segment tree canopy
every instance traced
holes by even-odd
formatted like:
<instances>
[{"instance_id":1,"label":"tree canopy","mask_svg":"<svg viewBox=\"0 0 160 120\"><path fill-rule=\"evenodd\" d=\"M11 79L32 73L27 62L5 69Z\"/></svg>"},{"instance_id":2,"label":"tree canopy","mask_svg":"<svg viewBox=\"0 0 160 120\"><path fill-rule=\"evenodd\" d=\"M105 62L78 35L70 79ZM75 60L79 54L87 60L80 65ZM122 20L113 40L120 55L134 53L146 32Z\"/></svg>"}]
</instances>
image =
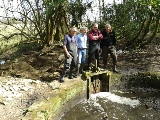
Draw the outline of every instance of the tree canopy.
<instances>
[{"instance_id":1,"label":"tree canopy","mask_svg":"<svg viewBox=\"0 0 160 120\"><path fill-rule=\"evenodd\" d=\"M90 25L90 23L97 22L100 24L100 29L103 29L106 23L110 23L116 32L118 39L124 39L126 48L134 48L143 47L148 44L155 42L159 39L160 25L159 26L160 18L160 0L124 0L118 4L114 1L113 4L108 4L103 0L101 0L94 4L95 0L90 1L76 0L72 1L64 0L7 0L9 1L2 0L1 10L3 8L4 15L0 17L0 24L13 27L17 30L10 34L11 35L0 34L0 36L7 40L12 39L13 36L21 35L27 40L35 41L43 46L48 45L48 46L52 45L56 41L61 41L71 26L79 27L79 24L83 25L84 23L88 28ZM95 19L94 21L87 17L86 16L87 20L84 19L88 10L93 11L95 6L98 6L99 10L99 19ZM17 1L16 7L14 6ZM93 12L89 14L94 14Z\"/></svg>"}]
</instances>

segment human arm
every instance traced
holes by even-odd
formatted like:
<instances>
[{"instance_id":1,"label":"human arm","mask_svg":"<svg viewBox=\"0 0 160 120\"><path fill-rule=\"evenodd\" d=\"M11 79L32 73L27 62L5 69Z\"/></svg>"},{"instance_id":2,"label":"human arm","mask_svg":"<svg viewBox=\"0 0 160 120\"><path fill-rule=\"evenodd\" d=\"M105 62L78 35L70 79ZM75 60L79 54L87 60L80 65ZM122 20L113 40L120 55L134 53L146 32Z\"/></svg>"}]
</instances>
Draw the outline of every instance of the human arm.
<instances>
[{"instance_id":1,"label":"human arm","mask_svg":"<svg viewBox=\"0 0 160 120\"><path fill-rule=\"evenodd\" d=\"M94 35L92 30L91 29L88 33L88 39L91 41L93 41L98 39L98 36Z\"/></svg>"},{"instance_id":2,"label":"human arm","mask_svg":"<svg viewBox=\"0 0 160 120\"><path fill-rule=\"evenodd\" d=\"M103 36L100 30L98 32L98 38L99 40L103 40Z\"/></svg>"},{"instance_id":3,"label":"human arm","mask_svg":"<svg viewBox=\"0 0 160 120\"><path fill-rule=\"evenodd\" d=\"M68 42L68 39L67 34L64 38L63 44L63 48L65 53L68 58L71 57L71 56L68 51L66 46Z\"/></svg>"},{"instance_id":4,"label":"human arm","mask_svg":"<svg viewBox=\"0 0 160 120\"><path fill-rule=\"evenodd\" d=\"M98 40L102 40L103 39L103 35L102 35L100 30L99 30L96 32L95 32L92 30L91 29L88 33L88 37L90 41Z\"/></svg>"},{"instance_id":5,"label":"human arm","mask_svg":"<svg viewBox=\"0 0 160 120\"><path fill-rule=\"evenodd\" d=\"M71 56L68 51L65 45L63 45L63 48L65 53L68 58L71 57Z\"/></svg>"}]
</instances>

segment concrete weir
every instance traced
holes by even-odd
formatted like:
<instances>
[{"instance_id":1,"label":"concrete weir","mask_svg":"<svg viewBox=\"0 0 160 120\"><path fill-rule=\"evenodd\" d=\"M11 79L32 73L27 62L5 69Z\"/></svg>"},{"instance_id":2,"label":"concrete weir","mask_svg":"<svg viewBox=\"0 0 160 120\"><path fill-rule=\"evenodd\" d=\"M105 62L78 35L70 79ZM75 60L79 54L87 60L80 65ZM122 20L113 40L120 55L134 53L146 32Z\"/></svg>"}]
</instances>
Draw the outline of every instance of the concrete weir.
<instances>
[{"instance_id":1,"label":"concrete weir","mask_svg":"<svg viewBox=\"0 0 160 120\"><path fill-rule=\"evenodd\" d=\"M39 100L35 101L26 111L26 114L23 120L59 120L62 115L71 108L83 99L88 99L90 95L90 93L95 94L93 93L104 92L108 92L109 90L109 86L110 72L108 71L100 71L96 72L87 72L81 77L85 80L81 80L81 78L79 77L75 79L71 80L68 80L64 83L62 83L61 87L58 89L51 91L42 96Z\"/></svg>"},{"instance_id":2,"label":"concrete weir","mask_svg":"<svg viewBox=\"0 0 160 120\"><path fill-rule=\"evenodd\" d=\"M59 120L62 115L68 110L83 99L86 98L86 92L87 94L86 88L87 84L85 81L77 79L75 80L68 80L64 83L62 83L61 87L52 91L49 92L51 93L47 93L41 97L41 98L36 101L26 110L26 114L22 120Z\"/></svg>"},{"instance_id":3,"label":"concrete weir","mask_svg":"<svg viewBox=\"0 0 160 120\"><path fill-rule=\"evenodd\" d=\"M53 90L48 93L44 94L41 98L36 101L26 110L26 114L22 120L59 120L62 115L79 102L83 99L89 98L90 97L90 93L94 94L95 93L102 92L106 92L110 91L111 92L116 90L117 91L123 91L130 90L132 87L149 89L150 88L160 88L160 74L158 73L150 73L146 72L142 73L136 73L132 75L116 74L112 74L111 72L107 71L97 71L95 72L86 72L81 78L79 77L72 80L66 80L66 82L61 84L60 88Z\"/></svg>"}]
</instances>

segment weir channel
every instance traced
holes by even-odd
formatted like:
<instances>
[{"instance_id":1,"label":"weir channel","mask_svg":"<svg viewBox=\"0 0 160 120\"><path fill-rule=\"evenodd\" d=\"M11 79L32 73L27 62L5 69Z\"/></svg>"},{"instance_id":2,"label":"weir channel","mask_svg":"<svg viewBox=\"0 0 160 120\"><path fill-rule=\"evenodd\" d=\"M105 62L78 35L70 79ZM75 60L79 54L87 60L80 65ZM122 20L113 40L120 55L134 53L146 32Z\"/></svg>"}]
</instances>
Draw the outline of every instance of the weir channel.
<instances>
[{"instance_id":1,"label":"weir channel","mask_svg":"<svg viewBox=\"0 0 160 120\"><path fill-rule=\"evenodd\" d=\"M49 93L47 93L44 95L38 100L31 105L27 110L25 116L23 120L28 120L32 119L41 120L59 120L64 113L65 113L74 106L78 103L83 99L89 99L92 93L105 92L109 90L109 86L110 72L108 71L99 71L97 68L96 71L92 72L94 71L85 72L82 76L72 80L66 80L66 82L64 83L62 83L61 88L54 90ZM44 98L45 96L45 100Z\"/></svg>"},{"instance_id":2,"label":"weir channel","mask_svg":"<svg viewBox=\"0 0 160 120\"><path fill-rule=\"evenodd\" d=\"M58 89L44 95L46 99L40 99L34 103L29 107L25 116L23 120L83 120L141 120L149 120L153 119L155 120L159 120L160 116L160 85L160 73L150 73L146 72L131 74L113 74L108 71L97 71L95 72L87 72L82 76L83 80L80 79L80 78L72 80L66 80L67 84L62 84L62 89Z\"/></svg>"},{"instance_id":3,"label":"weir channel","mask_svg":"<svg viewBox=\"0 0 160 120\"><path fill-rule=\"evenodd\" d=\"M136 73L131 75L127 75L113 74L109 84L105 84L110 87L104 87L108 89L99 89L97 88L101 88L103 82L101 81L99 82L97 78L101 80L103 74L98 77L95 73L95 77L94 78L91 74L90 79L88 79L90 91L93 94L90 94L89 99L85 100L83 100L76 105L72 108L68 112L64 114L60 120L154 120L159 120L160 118L160 74L154 73L148 73L142 72L144 73ZM104 91L100 91L102 90L106 90L106 92ZM97 86L95 91L95 86ZM112 76L108 77L109 78Z\"/></svg>"}]
</instances>

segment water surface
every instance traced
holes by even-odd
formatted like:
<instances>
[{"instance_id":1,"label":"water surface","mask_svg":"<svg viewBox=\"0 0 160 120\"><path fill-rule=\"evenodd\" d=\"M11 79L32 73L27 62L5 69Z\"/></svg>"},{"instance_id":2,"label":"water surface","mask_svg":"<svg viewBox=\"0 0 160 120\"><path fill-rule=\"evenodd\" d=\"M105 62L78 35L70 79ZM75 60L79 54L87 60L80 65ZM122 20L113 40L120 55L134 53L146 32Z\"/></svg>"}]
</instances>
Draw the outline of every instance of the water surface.
<instances>
[{"instance_id":1,"label":"water surface","mask_svg":"<svg viewBox=\"0 0 160 120\"><path fill-rule=\"evenodd\" d=\"M160 92L140 93L124 93L118 92L114 93L106 92L99 92L101 93L93 94L91 95L90 99L86 100L83 100L75 106L69 111L64 115L62 117L60 120L107 120L107 119L104 119L107 114L109 120L160 120Z\"/></svg>"}]
</instances>

